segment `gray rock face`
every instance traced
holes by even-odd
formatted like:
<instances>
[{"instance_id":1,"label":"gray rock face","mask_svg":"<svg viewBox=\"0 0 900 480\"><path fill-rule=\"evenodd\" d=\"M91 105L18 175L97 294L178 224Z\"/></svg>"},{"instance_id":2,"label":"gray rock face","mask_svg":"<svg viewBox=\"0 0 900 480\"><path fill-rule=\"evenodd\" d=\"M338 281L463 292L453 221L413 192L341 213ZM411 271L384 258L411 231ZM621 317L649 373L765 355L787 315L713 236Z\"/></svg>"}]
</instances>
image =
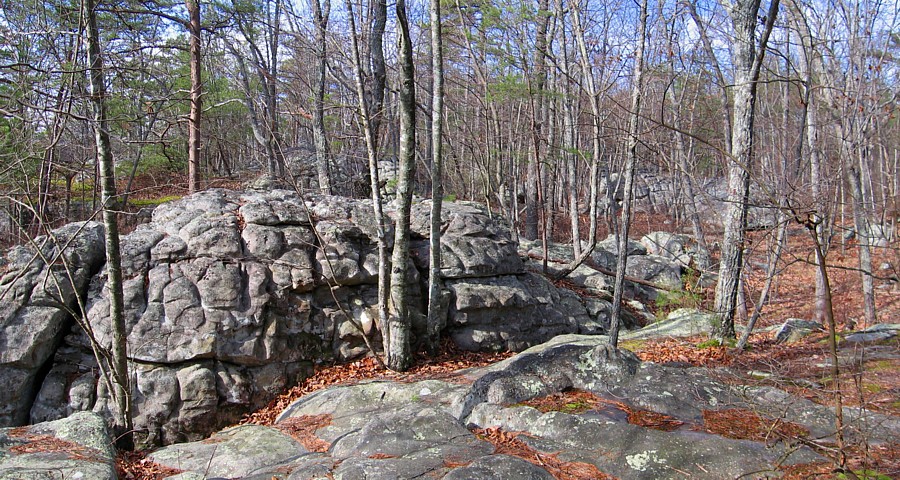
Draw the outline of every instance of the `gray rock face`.
<instances>
[{"instance_id":1,"label":"gray rock face","mask_svg":"<svg viewBox=\"0 0 900 480\"><path fill-rule=\"evenodd\" d=\"M897 337L900 330L900 324L878 324L861 331L844 336L844 341L854 343L874 343L886 341Z\"/></svg>"},{"instance_id":2,"label":"gray rock face","mask_svg":"<svg viewBox=\"0 0 900 480\"><path fill-rule=\"evenodd\" d=\"M649 254L657 255L671 260L684 267L691 266L693 253L692 240L691 236L666 232L652 232L641 238L640 242L647 250Z\"/></svg>"},{"instance_id":3,"label":"gray rock face","mask_svg":"<svg viewBox=\"0 0 900 480\"><path fill-rule=\"evenodd\" d=\"M0 272L0 291L4 292L0 300L0 384L5 385L0 390L0 426L23 424L27 421L37 374L53 356L64 335L74 322L70 311L79 311L79 297L84 301L84 294L92 277L105 262L105 250L103 240L103 227L96 222L71 224L56 230L49 236L35 238L34 245L14 247L7 252L5 265Z\"/></svg>"},{"instance_id":4,"label":"gray rock face","mask_svg":"<svg viewBox=\"0 0 900 480\"><path fill-rule=\"evenodd\" d=\"M134 382L134 413L140 444L166 444L195 440L239 419L244 412L265 405L275 394L308 374L314 362L354 358L367 352L363 334L378 348L376 227L369 202L336 197L303 198L286 190L263 188L244 192L209 190L155 208L150 221L122 239L126 327ZM0 392L0 426L53 420L83 409L108 414L113 407L106 385L98 381L89 339L69 313L79 295L85 300L87 320L100 344L110 344L109 298L105 280L102 228L98 224L68 225L55 234L56 240L40 239L42 257L21 246L7 253L1 284L10 289L0 306L0 376L10 388ZM474 203L446 202L442 240L446 309L444 333L469 350L521 350L564 333L602 333L606 329L609 308L605 297L583 299L526 270L507 226ZM409 273L415 336L424 331L423 292L427 277L429 202L414 206ZM73 282L65 283L59 252L71 267ZM584 282L601 292L607 285L595 274ZM62 250L57 246L71 239L72 248ZM62 285L57 293L45 286Z\"/></svg>"},{"instance_id":5,"label":"gray rock face","mask_svg":"<svg viewBox=\"0 0 900 480\"><path fill-rule=\"evenodd\" d=\"M807 427L814 435L827 434L827 422L834 419L829 410L771 387L745 387L716 382L707 369L666 367L640 362L629 352L610 349L604 337L568 335L531 348L514 357L490 367L458 372L450 379L400 383L377 381L332 387L304 396L286 409L277 421L280 425L327 417L308 429L311 436L328 447L322 453L311 453L274 430L257 427L240 427L259 433L237 445L242 429L228 430L208 441L168 447L152 455L154 461L186 470L177 479L195 479L207 474L250 479L374 478L379 479L414 478L473 479L554 479L553 462L531 463L513 454L502 453L476 435L476 429L502 429L542 457L592 465L602 472L623 479L670 478L671 472L709 479L778 475L775 466L824 460L811 450L787 445L725 438L692 427L703 424L703 411L741 408L778 417ZM600 409L574 414L552 411L544 413L518 402L575 388L612 400L628 402L629 407L665 414L686 424L670 432L629 423L625 412ZM875 441L889 441L900 427L883 416L869 418L847 415L852 424L879 425L868 432ZM236 448L271 452L266 465L261 454L238 455Z\"/></svg>"},{"instance_id":6,"label":"gray rock face","mask_svg":"<svg viewBox=\"0 0 900 480\"><path fill-rule=\"evenodd\" d=\"M441 246L442 264L441 272L445 279L473 278L520 274L524 272L524 266L518 254L517 244L510 238L509 226L498 219L490 217L481 205L461 202L443 203L448 208L442 212L443 229ZM430 200L414 204L411 215L411 229L421 240L412 242L411 246L417 265L421 271L427 271L428 263L428 242L430 223Z\"/></svg>"},{"instance_id":7,"label":"gray rock face","mask_svg":"<svg viewBox=\"0 0 900 480\"><path fill-rule=\"evenodd\" d=\"M779 343L793 343L798 341L804 337L818 331L824 331L824 326L817 322L794 318L790 318L780 327L776 333L775 340Z\"/></svg>"},{"instance_id":8,"label":"gray rock face","mask_svg":"<svg viewBox=\"0 0 900 480\"><path fill-rule=\"evenodd\" d=\"M683 265L675 259L649 253L647 248L641 243L629 239L627 243L628 262L626 268L626 275L641 282L626 281L626 295L644 301L656 300L659 290L646 284L646 282L664 290L678 290L682 288L682 279ZM597 243L588 262L581 265L565 278L591 293L612 297L614 277L600 271L615 272L618 247L614 236L611 235L604 240ZM548 247L548 268L551 275L573 260L573 253L570 246L551 243ZM527 265L530 270L538 272L542 269L543 248L540 242L523 240L521 248L528 257Z\"/></svg>"},{"instance_id":9,"label":"gray rock face","mask_svg":"<svg viewBox=\"0 0 900 480\"><path fill-rule=\"evenodd\" d=\"M520 275L511 275L493 279L465 279L448 281L447 286L454 299L450 306L451 325L449 334L456 344L465 349L474 350L486 349L518 351L562 333L575 333L587 328L593 321L579 298L570 291L557 289L544 278L535 274L528 273Z\"/></svg>"},{"instance_id":10,"label":"gray rock face","mask_svg":"<svg viewBox=\"0 0 900 480\"><path fill-rule=\"evenodd\" d=\"M301 444L289 436L275 429L256 425L247 425L231 428L220 432L201 442L175 445L161 449L148 456L151 461L167 467L202 474L207 478L235 478L246 477L258 469L301 457L309 453Z\"/></svg>"},{"instance_id":11,"label":"gray rock face","mask_svg":"<svg viewBox=\"0 0 900 480\"><path fill-rule=\"evenodd\" d=\"M25 427L0 429L0 480L48 480L62 478L67 479L116 480L116 475L114 465L115 453L111 447L112 441L107 432L104 419L98 415L87 412L79 412L65 419Z\"/></svg>"}]
</instances>

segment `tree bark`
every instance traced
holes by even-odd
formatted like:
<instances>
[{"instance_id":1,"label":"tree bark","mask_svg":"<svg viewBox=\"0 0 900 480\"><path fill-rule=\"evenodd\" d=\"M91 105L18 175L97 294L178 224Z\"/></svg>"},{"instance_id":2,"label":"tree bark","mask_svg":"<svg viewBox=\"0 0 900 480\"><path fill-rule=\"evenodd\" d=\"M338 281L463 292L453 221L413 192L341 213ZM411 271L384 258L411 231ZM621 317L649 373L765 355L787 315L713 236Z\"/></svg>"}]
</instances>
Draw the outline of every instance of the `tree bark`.
<instances>
[{"instance_id":1,"label":"tree bark","mask_svg":"<svg viewBox=\"0 0 900 480\"><path fill-rule=\"evenodd\" d=\"M372 87L369 107L371 126L377 147L379 139L380 126L384 116L384 102L386 86L386 67L383 43L387 19L387 0L373 0L374 20L372 26L370 42L370 58L372 70Z\"/></svg>"},{"instance_id":2,"label":"tree bark","mask_svg":"<svg viewBox=\"0 0 900 480\"><path fill-rule=\"evenodd\" d=\"M377 147L372 118L366 98L363 80L363 72L354 15L351 0L345 0L351 34L352 59L354 68L356 93L360 118L365 140L368 162L370 180L371 196L376 223L376 237L378 252L378 316L385 356L390 342L390 328L388 311L390 279L390 260L388 252L386 219L383 210L383 200L381 194L377 162Z\"/></svg>"},{"instance_id":3,"label":"tree bark","mask_svg":"<svg viewBox=\"0 0 900 480\"><path fill-rule=\"evenodd\" d=\"M871 233L864 205L864 200L859 171L856 166L852 165L847 170L848 181L850 189L854 222L857 233L859 253L859 264L862 283L864 323L864 328L876 324L876 313L874 289L874 279L872 274Z\"/></svg>"},{"instance_id":4,"label":"tree bark","mask_svg":"<svg viewBox=\"0 0 900 480\"><path fill-rule=\"evenodd\" d=\"M399 45L400 76L399 99L400 132L399 167L397 182L397 203L394 244L392 255L390 309L390 336L387 348L387 364L390 369L397 371L406 371L412 365L412 355L410 342L411 332L411 320L409 304L408 283L410 215L415 167L416 130L415 76L411 41L408 23L405 0L397 0L396 7L398 25L400 34Z\"/></svg>"},{"instance_id":5,"label":"tree bark","mask_svg":"<svg viewBox=\"0 0 900 480\"><path fill-rule=\"evenodd\" d=\"M634 171L637 157L638 132L640 127L644 58L645 46L647 39L648 0L642 0L640 13L638 46L635 55L630 116L628 131L626 164L624 170L624 196L621 217L621 225L618 239L616 272L610 324L609 343L612 347L617 347L624 289L627 264L628 242L628 236L631 220L631 207L633 192Z\"/></svg>"},{"instance_id":6,"label":"tree bark","mask_svg":"<svg viewBox=\"0 0 900 480\"><path fill-rule=\"evenodd\" d=\"M429 246L430 247L427 322L427 345L430 352L434 353L438 351L440 332L446 322L446 318L441 318L442 283L441 264L441 237L443 188L442 175L443 162L442 157L443 151L442 142L443 120L444 80L441 9L440 0L430 0L430 9L432 64L432 109L431 130L432 156L431 161L432 195Z\"/></svg>"},{"instance_id":7,"label":"tree bark","mask_svg":"<svg viewBox=\"0 0 900 480\"><path fill-rule=\"evenodd\" d=\"M313 17L315 25L315 41L317 69L314 83L315 94L313 118L313 138L316 155L316 168L320 193L328 195L333 193L331 184L329 143L328 145L324 116L327 64L326 33L330 14L331 0L324 0L324 9L319 0L310 0L313 8Z\"/></svg>"},{"instance_id":8,"label":"tree bark","mask_svg":"<svg viewBox=\"0 0 900 480\"><path fill-rule=\"evenodd\" d=\"M190 194L200 190L200 163L201 135L200 128L202 105L201 48L201 21L199 0L185 0L185 4L189 17L188 27L190 36L189 44L190 56L190 79L191 83L190 96L189 130L188 149L188 188Z\"/></svg>"},{"instance_id":9,"label":"tree bark","mask_svg":"<svg viewBox=\"0 0 900 480\"><path fill-rule=\"evenodd\" d=\"M778 8L778 0L772 0L768 14L766 28L760 41L761 52L757 53L756 38L756 28L760 0L736 0L728 6L735 34L733 50L734 80L733 94L734 100L730 159L728 166L728 188L726 201L725 224L722 245L718 284L716 289L715 306L719 319L714 335L722 342L735 338L735 316L738 309L738 300L745 242L751 168L753 159L753 131L755 112L757 84L761 63L767 42Z\"/></svg>"},{"instance_id":10,"label":"tree bark","mask_svg":"<svg viewBox=\"0 0 900 480\"><path fill-rule=\"evenodd\" d=\"M538 0L538 9L536 15L536 43L534 55L534 67L533 80L529 81L529 90L531 109L532 162L528 164L525 194L525 225L523 236L529 239L537 239L539 235L538 226L544 218L544 209L542 189L542 153L541 142L544 105L543 92L547 78L546 57L549 41L548 36L550 17L548 10L549 0Z\"/></svg>"},{"instance_id":11,"label":"tree bark","mask_svg":"<svg viewBox=\"0 0 900 480\"><path fill-rule=\"evenodd\" d=\"M89 90L93 113L92 120L96 143L97 161L100 173L102 218L105 228L107 283L110 299L110 317L112 335L111 356L112 385L109 385L117 409L115 421L116 438L122 448L133 448L133 425L131 405L131 394L127 360L127 335L125 327L123 281L116 204L117 199L114 164L108 126L105 83L99 33L97 25L94 0L83 0L83 16L87 59L89 66Z\"/></svg>"}]
</instances>

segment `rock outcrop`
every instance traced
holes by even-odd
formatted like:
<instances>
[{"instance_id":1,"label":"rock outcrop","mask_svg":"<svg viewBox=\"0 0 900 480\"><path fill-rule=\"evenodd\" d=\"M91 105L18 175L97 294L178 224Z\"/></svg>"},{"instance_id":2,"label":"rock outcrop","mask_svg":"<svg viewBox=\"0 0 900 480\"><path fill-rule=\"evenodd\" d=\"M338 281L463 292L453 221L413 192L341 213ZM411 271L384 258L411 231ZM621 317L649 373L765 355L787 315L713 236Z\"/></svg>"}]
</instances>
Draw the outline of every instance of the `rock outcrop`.
<instances>
[{"instance_id":1,"label":"rock outcrop","mask_svg":"<svg viewBox=\"0 0 900 480\"><path fill-rule=\"evenodd\" d=\"M72 323L72 312L82 312L85 300L85 293L92 278L105 263L105 251L102 225L88 222L71 224L57 230L52 235L35 238L32 245L15 247L7 252L4 273L0 278L0 373L0 419L0 426L21 425L29 421L29 409L36 388L42 379L38 378L39 371L50 361Z\"/></svg>"},{"instance_id":2,"label":"rock outcrop","mask_svg":"<svg viewBox=\"0 0 900 480\"><path fill-rule=\"evenodd\" d=\"M238 191L210 190L155 208L150 221L122 239L125 309L134 396L135 422L141 444L168 444L198 439L239 419L243 413L266 404L275 394L307 375L316 362L354 358L368 352L364 336L378 348L376 226L369 201L334 197L303 198L289 190ZM102 225L72 224L31 245L10 250L0 281L6 292L0 308L0 378L17 388L0 391L0 426L54 420L84 409L107 413L113 406L107 386L98 376L90 336L104 346L110 343L109 298L105 279ZM572 277L594 293L586 299L558 287L526 267L506 225L475 203L449 202L445 204L442 245L445 309L443 333L465 349L519 351L564 333L605 333L609 310L609 278L586 266ZM414 335L424 333L423 294L427 278L429 201L414 206L409 268ZM663 258L639 255L654 266L649 273L633 270L653 281L678 280L680 266ZM631 308L625 327L645 324L645 314ZM650 298L652 289L640 285L640 294ZM598 248L598 262L612 254Z\"/></svg>"},{"instance_id":3,"label":"rock outcrop","mask_svg":"<svg viewBox=\"0 0 900 480\"><path fill-rule=\"evenodd\" d=\"M327 388L301 398L282 412L274 428L244 426L220 433L209 441L165 447L149 457L161 465L186 469L177 479L198 478L203 475L239 478L293 479L336 478L551 479L564 468L594 467L600 472L624 479L654 479L685 475L707 479L780 476L776 467L825 460L811 450L771 439L767 441L727 438L707 431L705 418L712 413L730 411L790 422L814 436L831 436L834 417L831 410L774 388L742 386L716 380L717 372L703 368L670 367L640 362L628 351L610 349L603 336L566 335L490 367L457 372L453 378L405 383L373 381ZM900 430L900 424L893 418L846 408L848 436L864 434L874 443L889 442ZM579 411L540 411L521 402L550 395L562 395L574 389L604 400ZM480 434L496 428L545 460L531 464L522 458L523 451L498 450ZM666 429L655 423L630 420L627 411L653 414L669 423ZM281 432L293 432L297 442L293 442Z\"/></svg>"},{"instance_id":4,"label":"rock outcrop","mask_svg":"<svg viewBox=\"0 0 900 480\"><path fill-rule=\"evenodd\" d=\"M234 479L425 478L513 480L558 478L564 472L579 471L625 479L650 479L686 476L703 479L751 477L776 478L782 473L778 468L801 463L828 461L809 449L775 435L755 437L746 427L757 419L763 432L777 425L789 426L796 434L825 441L834 440L834 410L770 386L744 385L727 370L641 362L629 351L611 349L605 336L563 335L489 367L458 371L440 378L410 382L370 381L329 387L302 397L282 411L274 426L244 425L223 430L202 441L167 446L152 453L146 459L174 473L168 480ZM62 471L65 478L114 479L109 438L99 415L78 412L68 419L21 428L0 430L0 479L50 478ZM894 442L900 431L898 418L855 408L844 408L845 440L875 446ZM557 401L558 407L539 410L527 404L530 399L563 398L573 393L572 400ZM726 437L715 433L730 420L708 421L718 415L736 420ZM645 338L655 326L624 334L624 339ZM494 446L492 438L515 439L515 448ZM690 315L683 314L669 322L676 326Z\"/></svg>"},{"instance_id":5,"label":"rock outcrop","mask_svg":"<svg viewBox=\"0 0 900 480\"><path fill-rule=\"evenodd\" d=\"M88 412L79 412L67 418L26 427L0 429L0 480L45 479L56 479L111 480L116 479L112 441L107 431L104 419L96 414Z\"/></svg>"}]
</instances>

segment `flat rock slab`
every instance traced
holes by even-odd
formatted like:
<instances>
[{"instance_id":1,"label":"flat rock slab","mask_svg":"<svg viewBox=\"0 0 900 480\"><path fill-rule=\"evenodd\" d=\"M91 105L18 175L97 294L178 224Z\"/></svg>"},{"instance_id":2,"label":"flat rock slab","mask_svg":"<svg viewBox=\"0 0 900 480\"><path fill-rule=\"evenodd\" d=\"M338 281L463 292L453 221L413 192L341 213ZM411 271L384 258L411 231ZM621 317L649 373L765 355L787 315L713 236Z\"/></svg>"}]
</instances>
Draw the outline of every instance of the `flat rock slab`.
<instances>
[{"instance_id":1,"label":"flat rock slab","mask_svg":"<svg viewBox=\"0 0 900 480\"><path fill-rule=\"evenodd\" d=\"M197 474L201 474L207 477L237 478L246 477L261 468L282 463L302 456L309 453L301 444L291 437L276 429L255 425L246 425L224 430L204 441L173 445L159 450L148 456L150 460L164 466Z\"/></svg>"},{"instance_id":2,"label":"flat rock slab","mask_svg":"<svg viewBox=\"0 0 900 480\"><path fill-rule=\"evenodd\" d=\"M621 479L692 478L734 478L752 473L753 478L779 477L776 466L821 461L822 457L807 448L794 449L772 439L768 442L728 438L707 431L704 422L706 413L734 409L765 418L780 418L807 429L814 436L830 436L834 411L771 387L734 386L714 380L717 372L708 369L669 367L641 362L628 351L611 349L604 338L571 335L537 346L493 366L464 371L449 379L402 383L379 381L331 387L303 397L287 408L277 420L278 426L298 437L294 440L274 428L246 426L224 431L206 441L168 447L151 455L152 460L186 471L172 479L185 480L217 477L254 479L386 479L411 478L476 479L550 479L561 472L554 465L589 467ZM618 407L616 415L600 407L581 412L540 411L521 402L573 389L588 392ZM867 438L874 442L890 441L900 434L900 422L894 417L862 413L847 409L848 433L865 425ZM658 413L682 424L667 432L629 421L626 410ZM496 448L484 434L485 429L517 440L521 449ZM536 458L553 459L549 462L536 462ZM319 446L310 452L310 441Z\"/></svg>"},{"instance_id":3,"label":"flat rock slab","mask_svg":"<svg viewBox=\"0 0 900 480\"><path fill-rule=\"evenodd\" d=\"M0 429L0 480L47 480L60 478L75 480L115 480L114 453L104 420L97 414L86 412L81 412L64 419L25 427Z\"/></svg>"},{"instance_id":4,"label":"flat rock slab","mask_svg":"<svg viewBox=\"0 0 900 480\"><path fill-rule=\"evenodd\" d=\"M850 334L844 337L845 342L862 344L867 343L876 343L890 340L897 337L900 332L900 324L878 324L861 331Z\"/></svg>"}]
</instances>

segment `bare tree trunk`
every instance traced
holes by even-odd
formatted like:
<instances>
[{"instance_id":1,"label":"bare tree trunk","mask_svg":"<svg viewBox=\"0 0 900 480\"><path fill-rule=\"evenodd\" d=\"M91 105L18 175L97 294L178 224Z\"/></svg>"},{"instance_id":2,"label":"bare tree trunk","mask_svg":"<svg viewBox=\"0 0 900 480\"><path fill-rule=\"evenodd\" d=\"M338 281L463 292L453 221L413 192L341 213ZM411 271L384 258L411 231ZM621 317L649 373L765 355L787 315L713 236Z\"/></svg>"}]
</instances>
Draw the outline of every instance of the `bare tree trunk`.
<instances>
[{"instance_id":1,"label":"bare tree trunk","mask_svg":"<svg viewBox=\"0 0 900 480\"><path fill-rule=\"evenodd\" d=\"M383 44L387 18L387 0L373 0L374 20L372 26L370 42L370 58L372 69L372 77L373 81L369 109L372 124L371 126L377 148L381 121L384 116L384 102L386 86L386 71Z\"/></svg>"},{"instance_id":2,"label":"bare tree trunk","mask_svg":"<svg viewBox=\"0 0 900 480\"><path fill-rule=\"evenodd\" d=\"M871 235L868 218L863 204L864 200L859 171L854 164L846 168L852 201L853 216L857 234L859 250L859 264L862 283L864 306L864 327L874 325L876 321L876 312L874 290L874 279L872 274Z\"/></svg>"},{"instance_id":3,"label":"bare tree trunk","mask_svg":"<svg viewBox=\"0 0 900 480\"><path fill-rule=\"evenodd\" d=\"M117 408L115 426L119 445L125 448L133 448L133 425L131 405L131 394L127 360L127 335L125 327L123 281L118 226L116 215L116 196L115 173L107 120L105 83L99 34L93 0L83 0L83 20L85 24L85 39L89 72L89 83L90 97L93 109L93 123L100 174L102 213L105 230L107 285L110 297L110 317L112 337L111 356L113 384L109 386Z\"/></svg>"},{"instance_id":4,"label":"bare tree trunk","mask_svg":"<svg viewBox=\"0 0 900 480\"><path fill-rule=\"evenodd\" d=\"M427 322L427 345L430 352L436 353L439 346L440 332L446 322L446 318L439 318L441 314L442 286L441 261L441 213L443 192L442 173L443 158L442 136L443 128L444 70L443 59L441 7L440 0L430 0L430 9L432 64L432 108L431 131L432 155L431 162L432 194L429 247L430 247Z\"/></svg>"},{"instance_id":5,"label":"bare tree trunk","mask_svg":"<svg viewBox=\"0 0 900 480\"><path fill-rule=\"evenodd\" d=\"M834 382L835 420L835 433L839 467L843 468L846 464L846 457L843 434L844 426L843 415L842 394L840 386L840 365L837 348L836 324L833 311L832 293L827 273L824 254L821 246L818 241L817 226L817 218L813 217L804 223L809 232L814 244L817 265L821 275L824 280L825 290L824 312L829 335L828 340L831 368L831 374Z\"/></svg>"},{"instance_id":6,"label":"bare tree trunk","mask_svg":"<svg viewBox=\"0 0 900 480\"><path fill-rule=\"evenodd\" d=\"M729 85L726 80L716 56L712 41L709 37L706 26L698 14L694 1L687 1L686 4L689 10L691 16L697 26L707 56L711 64L721 91L723 124L725 128L725 149L729 152L733 152L732 137L732 118L733 114L731 104L729 103L727 87ZM757 9L760 2L756 1ZM742 0L745 4L747 0Z\"/></svg>"},{"instance_id":7,"label":"bare tree trunk","mask_svg":"<svg viewBox=\"0 0 900 480\"><path fill-rule=\"evenodd\" d=\"M190 36L190 81L191 79L189 126L188 155L188 189L191 194L200 189L200 150L201 146L200 127L202 107L201 48L201 22L199 0L184 0L189 17L188 27Z\"/></svg>"},{"instance_id":8,"label":"bare tree trunk","mask_svg":"<svg viewBox=\"0 0 900 480\"><path fill-rule=\"evenodd\" d=\"M573 258L580 258L582 252L581 243L578 192L578 156L577 152L575 108L576 94L572 93L571 82L572 74L570 66L570 57L566 35L566 28L564 27L559 30L562 37L562 64L563 68L561 81L564 82L563 114L563 132L562 153L565 160L565 167L567 174L568 196L567 200L572 240ZM557 10L563 24L565 24L565 12L562 0L558 0Z\"/></svg>"},{"instance_id":9,"label":"bare tree trunk","mask_svg":"<svg viewBox=\"0 0 900 480\"><path fill-rule=\"evenodd\" d=\"M813 210L822 220L815 225L815 232L824 257L829 249L828 235L830 214L827 203L824 198L823 187L822 165L820 154L818 98L813 89L814 68L816 51L811 31L807 22L796 2L792 1L789 5L797 33L801 40L802 52L800 56L799 71L801 78L801 92L804 108L804 121L805 127L803 134L808 153L810 173L810 187L813 203ZM815 281L815 304L814 319L822 324L826 324L825 279L822 274L824 270L817 267ZM803 142L799 144L802 151Z\"/></svg>"},{"instance_id":10,"label":"bare tree trunk","mask_svg":"<svg viewBox=\"0 0 900 480\"><path fill-rule=\"evenodd\" d=\"M310 0L313 8L313 17L315 25L315 33L317 70L315 78L315 94L312 131L316 155L316 168L320 193L328 195L332 194L330 167L330 155L324 119L325 115L324 109L325 101L327 62L326 35L331 6L331 0L324 0L324 7L320 4L320 0Z\"/></svg>"},{"instance_id":11,"label":"bare tree trunk","mask_svg":"<svg viewBox=\"0 0 900 480\"><path fill-rule=\"evenodd\" d=\"M405 371L411 366L412 358L410 341L411 331L411 320L408 293L408 278L410 215L413 186L413 177L415 172L416 118L415 87L414 81L415 75L411 40L409 30L405 0L397 0L396 7L398 24L400 33L400 89L400 131L399 168L397 180L397 203L394 244L392 256L390 310L390 339L387 348L387 366L394 371Z\"/></svg>"},{"instance_id":12,"label":"bare tree trunk","mask_svg":"<svg viewBox=\"0 0 900 480\"><path fill-rule=\"evenodd\" d=\"M386 356L389 343L390 328L388 310L390 258L388 254L386 221L383 209L383 202L381 194L377 160L377 148L371 115L365 94L362 65L359 51L358 38L352 6L352 0L345 0L350 32L356 92L361 123L364 134L367 152L373 208L376 222L376 236L378 252L378 309L379 325L381 329L383 346Z\"/></svg>"},{"instance_id":13,"label":"bare tree trunk","mask_svg":"<svg viewBox=\"0 0 900 480\"><path fill-rule=\"evenodd\" d=\"M748 321L743 333L736 346L738 351L742 351L746 346L753 329L761 314L763 308L767 302L776 276L778 264L787 241L787 232L788 220L780 210L778 215L779 221L779 226L774 251L771 255L767 268L766 281L754 310Z\"/></svg>"},{"instance_id":14,"label":"bare tree trunk","mask_svg":"<svg viewBox=\"0 0 900 480\"><path fill-rule=\"evenodd\" d=\"M525 226L523 237L530 239L537 239L539 234L538 229L539 223L545 223L542 183L542 156L541 139L543 107L543 92L547 78L546 59L550 18L548 10L549 0L538 0L538 8L536 16L536 45L534 55L534 69L533 80L529 81L529 91L531 111L532 162L528 165L526 185ZM547 237L544 231L542 237Z\"/></svg>"},{"instance_id":15,"label":"bare tree trunk","mask_svg":"<svg viewBox=\"0 0 900 480\"><path fill-rule=\"evenodd\" d=\"M673 124L675 128L674 135L677 149L675 156L677 165L683 179L684 193L688 210L688 216L697 247L697 268L705 270L711 267L711 259L702 224L698 210L695 186L693 176L689 170L688 159L692 157L694 148L694 141L693 136L685 143L681 114L681 108L682 100L676 96L672 96L678 100L673 100ZM690 120L693 124L694 107L692 103ZM682 96L687 90L686 87L682 92ZM671 67L674 72L674 60ZM693 102L697 102L695 97Z\"/></svg>"},{"instance_id":16,"label":"bare tree trunk","mask_svg":"<svg viewBox=\"0 0 900 480\"><path fill-rule=\"evenodd\" d=\"M616 272L609 335L609 344L615 348L617 346L620 327L621 307L624 291L628 249L628 236L631 220L631 213L635 164L637 160L638 133L640 125L645 47L647 36L648 0L642 0L641 4L638 47L635 56L630 114L628 131L626 164L624 170L624 194L621 225L618 239Z\"/></svg>"},{"instance_id":17,"label":"bare tree trunk","mask_svg":"<svg viewBox=\"0 0 900 480\"><path fill-rule=\"evenodd\" d=\"M773 0L770 6L766 27L761 40L759 53L756 44L756 29L760 0L738 0L730 4L729 11L736 37L733 49L734 79L734 97L731 150L728 171L728 189L726 201L725 230L723 237L718 283L716 288L715 309L720 318L714 336L723 342L735 338L734 320L737 311L745 242L751 166L753 162L753 129L755 113L757 82L765 47L778 10L778 0Z\"/></svg>"}]
</instances>

